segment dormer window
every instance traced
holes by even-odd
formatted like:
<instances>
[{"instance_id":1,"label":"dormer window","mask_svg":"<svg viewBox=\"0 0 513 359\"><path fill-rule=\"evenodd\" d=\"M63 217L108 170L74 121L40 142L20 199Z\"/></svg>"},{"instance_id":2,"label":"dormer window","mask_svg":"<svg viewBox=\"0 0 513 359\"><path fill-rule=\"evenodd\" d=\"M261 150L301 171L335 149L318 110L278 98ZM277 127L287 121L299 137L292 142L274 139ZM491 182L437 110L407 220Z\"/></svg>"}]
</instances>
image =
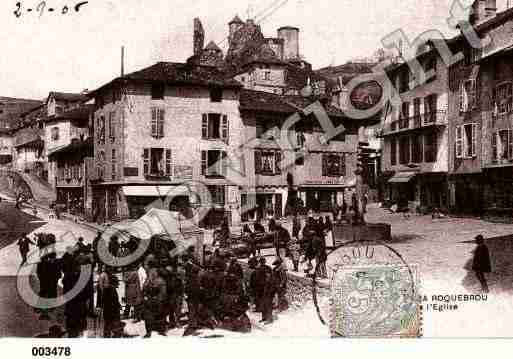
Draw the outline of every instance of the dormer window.
<instances>
[{"instance_id":1,"label":"dormer window","mask_svg":"<svg viewBox=\"0 0 513 359\"><path fill-rule=\"evenodd\" d=\"M151 98L154 100L160 100L164 99L165 88L165 84L161 83L155 83L157 84L152 84L151 93Z\"/></svg>"},{"instance_id":2,"label":"dormer window","mask_svg":"<svg viewBox=\"0 0 513 359\"><path fill-rule=\"evenodd\" d=\"M215 86L210 88L210 101L213 102L222 102L223 96L223 91L222 87L218 86Z\"/></svg>"}]
</instances>

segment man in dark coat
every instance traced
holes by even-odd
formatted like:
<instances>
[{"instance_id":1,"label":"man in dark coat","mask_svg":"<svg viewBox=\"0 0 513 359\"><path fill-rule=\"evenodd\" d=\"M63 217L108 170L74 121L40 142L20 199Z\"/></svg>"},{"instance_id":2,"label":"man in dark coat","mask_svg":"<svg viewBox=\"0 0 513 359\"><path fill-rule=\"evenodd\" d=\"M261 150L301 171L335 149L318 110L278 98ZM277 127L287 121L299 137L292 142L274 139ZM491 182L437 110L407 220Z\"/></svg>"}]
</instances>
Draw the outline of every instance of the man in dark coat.
<instances>
[{"instance_id":1,"label":"man in dark coat","mask_svg":"<svg viewBox=\"0 0 513 359\"><path fill-rule=\"evenodd\" d=\"M243 279L243 271L242 267L235 256L231 255L230 258L230 262L227 270L228 274L232 274L236 276L237 278L242 279Z\"/></svg>"},{"instance_id":2,"label":"man in dark coat","mask_svg":"<svg viewBox=\"0 0 513 359\"><path fill-rule=\"evenodd\" d=\"M115 275L112 268L107 267L105 272L102 273L103 278L99 279L102 281L101 286L102 287L101 291L104 326L104 338L111 338L114 334L114 325L120 321L120 311L121 307L117 290L119 280Z\"/></svg>"},{"instance_id":3,"label":"man in dark coat","mask_svg":"<svg viewBox=\"0 0 513 359\"><path fill-rule=\"evenodd\" d=\"M19 250L22 258L22 261L20 265L21 266L26 263L27 259L27 256L30 250L30 245L35 245L35 243L26 236L22 236L18 241Z\"/></svg>"},{"instance_id":4,"label":"man in dark coat","mask_svg":"<svg viewBox=\"0 0 513 359\"><path fill-rule=\"evenodd\" d=\"M481 284L483 292L488 293L489 291L488 285L485 277L485 273L491 273L491 263L489 251L488 247L484 243L484 238L481 234L475 237L477 245L474 251L472 269L475 273L477 278Z\"/></svg>"},{"instance_id":5,"label":"man in dark coat","mask_svg":"<svg viewBox=\"0 0 513 359\"><path fill-rule=\"evenodd\" d=\"M200 281L199 276L200 268L189 259L184 265L185 269L185 290L188 312L188 326L190 330L194 331L198 327L197 313L199 308L200 300Z\"/></svg>"},{"instance_id":6,"label":"man in dark coat","mask_svg":"<svg viewBox=\"0 0 513 359\"><path fill-rule=\"evenodd\" d=\"M39 294L41 298L46 299L57 299L57 293L58 281L61 276L61 269L60 262L56 258L55 252L42 257L41 262L37 264L37 276L39 280L40 284L40 290ZM48 310L43 309L39 320L49 320Z\"/></svg>"},{"instance_id":7,"label":"man in dark coat","mask_svg":"<svg viewBox=\"0 0 513 359\"><path fill-rule=\"evenodd\" d=\"M167 293L169 304L169 325L170 329L174 329L179 326L180 322L179 322L182 312L182 303L183 299L184 287L183 282L178 272L177 263L173 262L166 269L168 273L166 279L167 283Z\"/></svg>"},{"instance_id":8,"label":"man in dark coat","mask_svg":"<svg viewBox=\"0 0 513 359\"><path fill-rule=\"evenodd\" d=\"M273 263L274 268L273 269L273 274L272 278L273 282L273 288L276 293L278 297L278 307L279 311L283 311L287 310L289 306L288 301L286 298L287 286L287 277L286 270L283 264L283 260L281 258L277 258Z\"/></svg>"},{"instance_id":9,"label":"man in dark coat","mask_svg":"<svg viewBox=\"0 0 513 359\"><path fill-rule=\"evenodd\" d=\"M152 331L157 331L160 335L165 336L165 309L167 302L167 292L166 283L162 276L163 272L158 269L156 261L150 261L147 266L148 268L148 276L143 286L144 306L144 318L146 330L145 338L151 337Z\"/></svg>"},{"instance_id":10,"label":"man in dark coat","mask_svg":"<svg viewBox=\"0 0 513 359\"><path fill-rule=\"evenodd\" d=\"M322 278L327 278L327 272L326 265L327 257L326 250L326 246L324 237L317 234L315 234L313 238L312 244L313 248L313 253L315 253L316 264L319 270L315 273Z\"/></svg>"},{"instance_id":11,"label":"man in dark coat","mask_svg":"<svg viewBox=\"0 0 513 359\"><path fill-rule=\"evenodd\" d=\"M256 311L262 313L262 317L261 322L268 324L272 322L272 312L274 289L273 291L272 273L272 269L266 265L266 261L264 257L260 257L259 266L255 273L255 289L256 307Z\"/></svg>"}]
</instances>

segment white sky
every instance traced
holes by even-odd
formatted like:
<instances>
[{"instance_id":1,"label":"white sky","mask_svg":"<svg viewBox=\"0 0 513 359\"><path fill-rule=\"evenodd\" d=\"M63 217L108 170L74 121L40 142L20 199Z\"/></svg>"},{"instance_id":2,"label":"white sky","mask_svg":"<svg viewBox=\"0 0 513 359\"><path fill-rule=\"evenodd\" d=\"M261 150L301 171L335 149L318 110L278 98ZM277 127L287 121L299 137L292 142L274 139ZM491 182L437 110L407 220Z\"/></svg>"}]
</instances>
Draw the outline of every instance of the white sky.
<instances>
[{"instance_id":1,"label":"white sky","mask_svg":"<svg viewBox=\"0 0 513 359\"><path fill-rule=\"evenodd\" d=\"M40 0L22 0L22 15L19 19L13 15L15 0L1 0L0 5L0 21L3 30L0 34L0 96L44 98L50 90L77 92L87 88L92 90L118 76L120 71L120 46L126 45L126 72L134 71L159 61L184 61L192 52L192 19L197 16L201 19L206 32L206 43L211 40L220 42L227 36L227 24L237 13L245 21L250 5L255 15L279 0L92 0L78 13L71 11L65 16L57 12L44 14L40 18L37 13L26 13L28 7L36 8ZM444 33L451 33L446 23L452 0L290 0L261 24L265 36L274 36L278 27L288 25L300 27L301 53L317 68L333 64L340 64L351 58L371 55L380 46L380 38L398 28L402 28L412 39L418 34L430 28L438 29ZM80 0L46 0L47 8L61 9L66 4L72 6ZM499 12L506 8L506 0L498 0Z\"/></svg>"}]
</instances>

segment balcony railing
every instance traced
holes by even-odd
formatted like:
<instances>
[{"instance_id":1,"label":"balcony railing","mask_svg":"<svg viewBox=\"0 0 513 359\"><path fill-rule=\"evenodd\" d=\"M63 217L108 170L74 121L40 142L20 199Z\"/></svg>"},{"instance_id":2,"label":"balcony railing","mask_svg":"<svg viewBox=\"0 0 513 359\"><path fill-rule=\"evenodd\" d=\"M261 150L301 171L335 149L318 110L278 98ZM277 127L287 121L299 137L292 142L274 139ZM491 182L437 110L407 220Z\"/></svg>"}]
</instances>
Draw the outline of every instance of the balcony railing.
<instances>
[{"instance_id":1,"label":"balcony railing","mask_svg":"<svg viewBox=\"0 0 513 359\"><path fill-rule=\"evenodd\" d=\"M418 129L431 126L443 126L447 125L447 112L444 110L437 110L427 113L413 116L405 119L401 119L394 121L387 125L385 125L382 131L382 135L386 135L392 133L405 131L407 130Z\"/></svg>"}]
</instances>

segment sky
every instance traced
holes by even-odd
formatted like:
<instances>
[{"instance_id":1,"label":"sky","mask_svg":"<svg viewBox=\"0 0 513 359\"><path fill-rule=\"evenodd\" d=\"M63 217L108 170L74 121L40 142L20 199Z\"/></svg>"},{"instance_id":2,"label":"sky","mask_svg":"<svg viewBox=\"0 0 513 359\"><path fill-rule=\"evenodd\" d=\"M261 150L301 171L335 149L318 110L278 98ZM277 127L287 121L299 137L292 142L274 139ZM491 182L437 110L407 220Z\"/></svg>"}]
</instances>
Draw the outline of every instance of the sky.
<instances>
[{"instance_id":1,"label":"sky","mask_svg":"<svg viewBox=\"0 0 513 359\"><path fill-rule=\"evenodd\" d=\"M452 0L203 0L91 0L76 13L73 8L80 0L45 0L45 11L41 14L36 11L42 0L21 0L20 18L14 15L17 0L1 0L0 5L0 21L3 30L0 34L0 96L41 99L45 98L50 91L79 92L85 89L92 90L120 75L120 51L122 44L126 47L125 73L136 71L159 61L185 61L192 53L193 17L200 17L206 33L206 42L213 40L226 50L227 44L228 23L237 13L243 20L269 10L261 25L265 36L275 36L277 27L287 25L300 27L300 52L316 68L341 64L352 58L370 56L381 46L380 39L400 27L413 40L418 34L429 29L436 29L449 36L454 33L446 23ZM507 0L498 0L499 11L505 10ZM66 15L61 13L65 4L70 9ZM57 10L48 12L49 7Z\"/></svg>"}]
</instances>

